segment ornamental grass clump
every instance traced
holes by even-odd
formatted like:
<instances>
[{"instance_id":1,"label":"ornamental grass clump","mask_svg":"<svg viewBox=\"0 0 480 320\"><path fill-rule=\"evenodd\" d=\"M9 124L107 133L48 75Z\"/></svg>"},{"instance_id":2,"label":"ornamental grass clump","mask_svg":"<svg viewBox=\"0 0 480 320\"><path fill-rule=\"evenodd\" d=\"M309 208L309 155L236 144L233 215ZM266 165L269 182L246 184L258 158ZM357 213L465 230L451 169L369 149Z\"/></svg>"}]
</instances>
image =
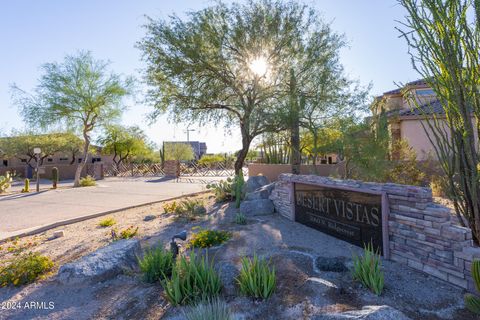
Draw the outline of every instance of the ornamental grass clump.
<instances>
[{"instance_id":1,"label":"ornamental grass clump","mask_svg":"<svg viewBox=\"0 0 480 320\"><path fill-rule=\"evenodd\" d=\"M198 258L193 250L188 257L182 256L177 260L177 264L173 268L171 278L161 281L167 299L173 306L196 303L200 301L217 297L221 289L221 280L212 263L209 262L208 257L203 256Z\"/></svg>"},{"instance_id":2,"label":"ornamental grass clump","mask_svg":"<svg viewBox=\"0 0 480 320\"><path fill-rule=\"evenodd\" d=\"M112 217L108 217L100 221L98 225L104 228L112 226L115 224L116 224L116 220Z\"/></svg>"},{"instance_id":3,"label":"ornamental grass clump","mask_svg":"<svg viewBox=\"0 0 480 320\"><path fill-rule=\"evenodd\" d=\"M381 259L379 253L373 250L373 245L370 243L365 246L364 251L364 255L360 256L354 255L353 260L354 265L353 268L353 276L354 280L360 281L362 284L371 290L377 295L381 295L384 285L384 275L381 269Z\"/></svg>"},{"instance_id":4,"label":"ornamental grass clump","mask_svg":"<svg viewBox=\"0 0 480 320\"><path fill-rule=\"evenodd\" d=\"M467 293L464 297L466 307L471 311L476 314L480 314L480 297ZM474 280L475 286L477 291L480 292L480 260L475 260L472 262L471 269L471 273L472 277Z\"/></svg>"},{"instance_id":5,"label":"ornamental grass clump","mask_svg":"<svg viewBox=\"0 0 480 320\"><path fill-rule=\"evenodd\" d=\"M134 227L133 225L131 226L130 226L125 229L119 231L116 229L112 229L111 233L112 237L113 242L114 241L122 239L130 239L134 237L138 234L138 231L139 227Z\"/></svg>"},{"instance_id":6,"label":"ornamental grass clump","mask_svg":"<svg viewBox=\"0 0 480 320\"><path fill-rule=\"evenodd\" d=\"M21 254L6 262L0 267L0 287L11 285L18 286L25 284L29 284L42 277L47 273L52 270L54 264L51 259L36 252L30 252Z\"/></svg>"},{"instance_id":7,"label":"ornamental grass clump","mask_svg":"<svg viewBox=\"0 0 480 320\"><path fill-rule=\"evenodd\" d=\"M200 229L199 232L193 234L188 244L188 247L193 248L208 248L214 246L220 245L227 241L231 238L231 233L227 231L219 230Z\"/></svg>"},{"instance_id":8,"label":"ornamental grass clump","mask_svg":"<svg viewBox=\"0 0 480 320\"><path fill-rule=\"evenodd\" d=\"M96 182L95 180L92 176L88 175L85 177L80 179L80 186L83 187L96 186Z\"/></svg>"},{"instance_id":9,"label":"ornamental grass clump","mask_svg":"<svg viewBox=\"0 0 480 320\"><path fill-rule=\"evenodd\" d=\"M255 254L252 259L246 257L242 258L242 268L238 277L237 276L237 281L241 293L248 296L258 299L268 299L273 293L276 287L276 272L274 267L269 268L269 263L263 258L259 259Z\"/></svg>"},{"instance_id":10,"label":"ornamental grass clump","mask_svg":"<svg viewBox=\"0 0 480 320\"><path fill-rule=\"evenodd\" d=\"M211 300L207 300L189 308L183 312L183 316L188 320L203 320L207 319L210 320L233 320L234 318L231 313L225 301L217 298Z\"/></svg>"},{"instance_id":11,"label":"ornamental grass clump","mask_svg":"<svg viewBox=\"0 0 480 320\"><path fill-rule=\"evenodd\" d=\"M150 283L153 283L171 276L173 266L174 262L173 254L162 247L158 247L156 248L147 250L142 258L138 260L140 269L143 275L143 280Z\"/></svg>"},{"instance_id":12,"label":"ornamental grass clump","mask_svg":"<svg viewBox=\"0 0 480 320\"><path fill-rule=\"evenodd\" d=\"M245 225L247 224L247 220L245 215L241 213L237 213L235 217L235 223L241 225Z\"/></svg>"}]
</instances>

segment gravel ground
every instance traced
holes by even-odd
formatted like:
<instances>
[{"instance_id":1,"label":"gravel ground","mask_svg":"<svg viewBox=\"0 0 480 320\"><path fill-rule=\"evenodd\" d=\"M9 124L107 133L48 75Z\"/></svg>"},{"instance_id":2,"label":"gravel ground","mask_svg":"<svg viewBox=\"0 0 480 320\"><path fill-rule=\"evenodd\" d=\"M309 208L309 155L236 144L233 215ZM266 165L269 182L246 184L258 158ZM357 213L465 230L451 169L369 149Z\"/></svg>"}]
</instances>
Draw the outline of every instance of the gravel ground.
<instances>
[{"instance_id":1,"label":"gravel ground","mask_svg":"<svg viewBox=\"0 0 480 320\"><path fill-rule=\"evenodd\" d=\"M379 298L352 280L350 272L352 253L360 253L359 248L299 224L293 223L276 215L250 218L245 226L237 225L233 222L236 210L232 204L216 204L206 194L209 216L191 222L179 221L170 216L161 215L162 208L161 204L128 210L111 215L118 221L118 227L123 228L132 225L138 225L143 246L167 243L171 235L186 228L190 233L194 226L209 227L232 231L234 237L224 245L209 250L221 275L223 284L222 296L236 314L246 319L320 319L323 313L360 309L366 305L388 305L401 311L413 319L476 319L463 306L463 290L437 279L396 263L385 260L383 266L386 286L383 294ZM57 282L54 276L34 284L18 288L0 288L0 301L53 301L56 308L45 310L0 310L0 319L160 319L180 319L181 308L173 308L163 299L161 286L142 284L138 273L127 273L113 279L93 285L63 285ZM51 257L58 266L109 243L109 230L96 227L102 218L98 218L64 227L65 237L53 240L47 240L54 230L38 236L22 239L21 242L39 242L32 248ZM253 253L270 258L277 271L277 290L271 298L263 303L240 296L234 280L238 273L241 257ZM143 223L143 217L151 214L160 215L157 219ZM4 246L2 259L9 256ZM336 271L325 271L332 266Z\"/></svg>"}]
</instances>

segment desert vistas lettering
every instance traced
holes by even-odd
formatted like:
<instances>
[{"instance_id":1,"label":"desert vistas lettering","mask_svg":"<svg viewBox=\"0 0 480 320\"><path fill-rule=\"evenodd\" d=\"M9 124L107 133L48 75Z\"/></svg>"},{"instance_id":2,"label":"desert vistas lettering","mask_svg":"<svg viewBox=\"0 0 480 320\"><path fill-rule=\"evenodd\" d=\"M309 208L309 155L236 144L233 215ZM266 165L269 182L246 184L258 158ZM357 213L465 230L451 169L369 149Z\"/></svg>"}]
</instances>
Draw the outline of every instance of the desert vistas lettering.
<instances>
[{"instance_id":1,"label":"desert vistas lettering","mask_svg":"<svg viewBox=\"0 0 480 320\"><path fill-rule=\"evenodd\" d=\"M298 190L296 193L296 205L313 210L315 214L319 214L325 216L340 217L349 221L353 221L376 227L380 225L381 212L379 207L360 203L352 202L341 199L337 199L324 196L322 192L310 191L302 191Z\"/></svg>"}]
</instances>

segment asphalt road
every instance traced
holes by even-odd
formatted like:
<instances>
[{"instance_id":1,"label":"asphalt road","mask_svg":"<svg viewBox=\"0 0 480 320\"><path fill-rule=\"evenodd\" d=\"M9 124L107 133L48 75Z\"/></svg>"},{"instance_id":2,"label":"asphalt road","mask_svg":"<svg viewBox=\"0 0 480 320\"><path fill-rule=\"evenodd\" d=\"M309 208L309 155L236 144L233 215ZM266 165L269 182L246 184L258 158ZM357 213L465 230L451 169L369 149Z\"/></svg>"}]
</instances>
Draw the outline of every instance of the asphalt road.
<instances>
[{"instance_id":1,"label":"asphalt road","mask_svg":"<svg viewBox=\"0 0 480 320\"><path fill-rule=\"evenodd\" d=\"M97 187L71 188L62 188L55 190L44 190L39 193L32 192L25 194L18 193L0 197L0 240L61 221L97 214L109 211L158 201L206 190L206 184L213 179L217 180L220 178L183 178L178 181L159 178L109 178L98 182Z\"/></svg>"}]
</instances>

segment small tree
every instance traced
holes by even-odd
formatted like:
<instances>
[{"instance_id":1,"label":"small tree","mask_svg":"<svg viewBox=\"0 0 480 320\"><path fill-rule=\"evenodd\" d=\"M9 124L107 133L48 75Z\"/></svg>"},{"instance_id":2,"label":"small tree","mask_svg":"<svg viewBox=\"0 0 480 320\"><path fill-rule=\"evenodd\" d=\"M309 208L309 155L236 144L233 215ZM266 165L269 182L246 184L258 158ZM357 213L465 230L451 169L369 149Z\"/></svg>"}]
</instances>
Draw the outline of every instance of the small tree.
<instances>
[{"instance_id":1,"label":"small tree","mask_svg":"<svg viewBox=\"0 0 480 320\"><path fill-rule=\"evenodd\" d=\"M194 151L193 150L190 144L184 143L164 143L164 147L165 159L166 160L187 161L195 159Z\"/></svg>"},{"instance_id":2,"label":"small tree","mask_svg":"<svg viewBox=\"0 0 480 320\"><path fill-rule=\"evenodd\" d=\"M15 100L25 121L32 126L40 126L44 128L61 125L80 131L83 137L82 160L76 168L74 187L80 186L80 175L87 162L92 131L100 126L108 124L119 118L123 110L122 102L123 98L131 93L132 85L132 79L128 78L124 80L118 75L108 72L108 62L94 59L90 52L79 52L78 54L66 56L62 63L48 63L42 66L44 73L32 96L15 86L13 88Z\"/></svg>"},{"instance_id":3,"label":"small tree","mask_svg":"<svg viewBox=\"0 0 480 320\"><path fill-rule=\"evenodd\" d=\"M128 127L117 125L111 125L106 127L104 134L98 139L98 143L103 146L102 151L105 154L113 154L113 161L117 167L126 161L131 161L135 159L140 159L151 154L152 151L147 141L147 138L143 131L137 126Z\"/></svg>"},{"instance_id":4,"label":"small tree","mask_svg":"<svg viewBox=\"0 0 480 320\"><path fill-rule=\"evenodd\" d=\"M63 133L58 133L38 134L27 132L12 131L11 136L0 138L0 153L6 158L10 158L25 159L28 166L34 169L37 158L33 151L35 147L41 148L42 152L39 157L40 165L43 165L45 159L52 156L57 153L68 155L72 157L72 164L75 160L75 156L82 145L82 140L74 134L69 132Z\"/></svg>"}]
</instances>

